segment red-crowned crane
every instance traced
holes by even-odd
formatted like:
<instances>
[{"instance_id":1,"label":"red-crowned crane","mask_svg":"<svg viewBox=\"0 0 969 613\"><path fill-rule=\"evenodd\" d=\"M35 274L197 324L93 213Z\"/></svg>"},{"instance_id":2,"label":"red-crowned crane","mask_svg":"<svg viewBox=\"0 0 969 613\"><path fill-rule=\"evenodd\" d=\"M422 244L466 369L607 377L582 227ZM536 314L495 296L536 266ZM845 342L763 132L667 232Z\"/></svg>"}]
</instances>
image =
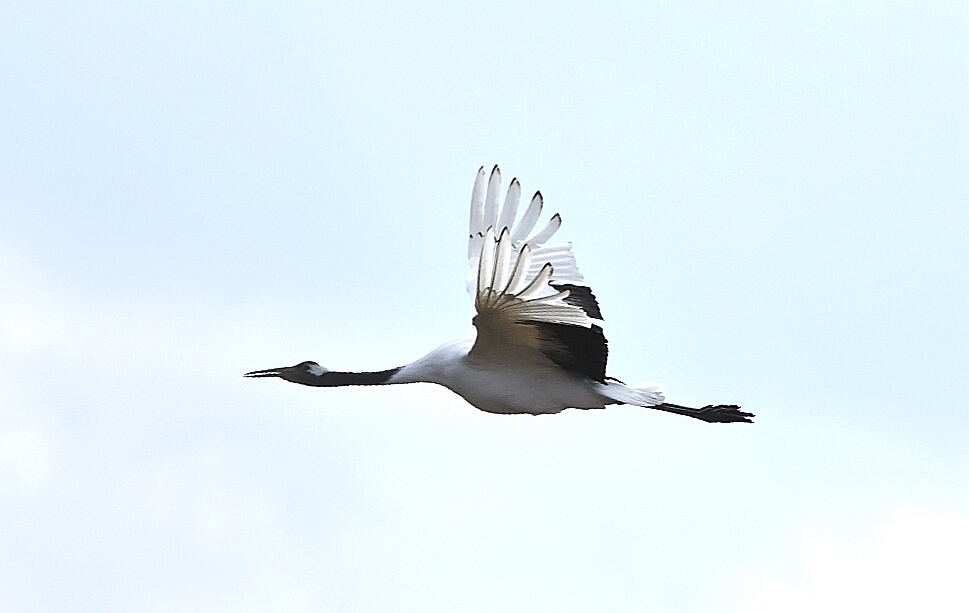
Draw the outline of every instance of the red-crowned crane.
<instances>
[{"instance_id":1,"label":"red-crowned crane","mask_svg":"<svg viewBox=\"0 0 969 613\"><path fill-rule=\"evenodd\" d=\"M597 300L579 272L569 243L545 245L561 226L561 217L556 213L539 232L532 233L541 214L544 200L537 191L520 219L515 223L522 189L517 179L513 179L500 206L501 174L496 165L488 177L483 167L478 171L472 194L468 254L472 270L467 285L474 302L476 336L450 341L410 364L378 372L341 372L329 370L310 360L293 366L248 372L245 377L277 377L299 384L322 387L364 385L385 385L424 382L445 386L482 411L504 414L555 414L567 408L592 409L614 404L629 404L683 415L709 422L752 422L753 414L740 411L738 405L721 405L690 408L665 402L661 385L651 383L629 386L606 374L607 342L601 326L602 317Z\"/></svg>"}]
</instances>

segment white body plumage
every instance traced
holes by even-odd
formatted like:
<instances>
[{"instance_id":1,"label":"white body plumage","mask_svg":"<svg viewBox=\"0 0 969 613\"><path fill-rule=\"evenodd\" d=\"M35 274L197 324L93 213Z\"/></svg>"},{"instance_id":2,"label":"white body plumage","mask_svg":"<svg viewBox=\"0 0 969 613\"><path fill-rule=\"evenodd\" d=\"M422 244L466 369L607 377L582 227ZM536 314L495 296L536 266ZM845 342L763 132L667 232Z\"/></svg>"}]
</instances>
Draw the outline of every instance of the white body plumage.
<instances>
[{"instance_id":1,"label":"white body plumage","mask_svg":"<svg viewBox=\"0 0 969 613\"><path fill-rule=\"evenodd\" d=\"M469 354L475 341L475 337L465 337L445 343L416 361L404 366L389 378L388 383L432 382L446 387L477 408L486 412L506 414L526 413L535 415L557 413L567 408L595 409L625 401L619 398L635 399L640 406L650 406L662 403L663 397L658 386L633 389L615 381L600 383L591 381L586 377L564 370L543 356L529 352L510 352L505 360L477 360Z\"/></svg>"}]
</instances>

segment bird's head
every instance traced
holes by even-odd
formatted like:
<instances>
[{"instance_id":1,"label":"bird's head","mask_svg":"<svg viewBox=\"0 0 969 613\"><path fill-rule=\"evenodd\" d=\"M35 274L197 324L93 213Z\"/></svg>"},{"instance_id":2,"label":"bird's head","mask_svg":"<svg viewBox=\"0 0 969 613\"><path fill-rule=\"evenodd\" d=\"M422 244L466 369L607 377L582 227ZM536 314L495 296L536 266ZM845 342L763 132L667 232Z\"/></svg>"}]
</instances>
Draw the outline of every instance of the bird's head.
<instances>
[{"instance_id":1,"label":"bird's head","mask_svg":"<svg viewBox=\"0 0 969 613\"><path fill-rule=\"evenodd\" d=\"M296 365L287 367L274 368L252 371L244 374L245 377L278 377L291 382L306 384L310 384L329 370L312 361L305 361Z\"/></svg>"}]
</instances>

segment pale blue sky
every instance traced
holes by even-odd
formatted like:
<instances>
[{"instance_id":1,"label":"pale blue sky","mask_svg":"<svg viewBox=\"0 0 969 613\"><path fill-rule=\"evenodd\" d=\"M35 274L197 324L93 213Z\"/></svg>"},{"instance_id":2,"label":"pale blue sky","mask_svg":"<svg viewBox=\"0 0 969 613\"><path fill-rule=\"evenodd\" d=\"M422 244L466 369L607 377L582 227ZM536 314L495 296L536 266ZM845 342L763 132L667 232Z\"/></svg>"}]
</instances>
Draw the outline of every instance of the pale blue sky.
<instances>
[{"instance_id":1,"label":"pale blue sky","mask_svg":"<svg viewBox=\"0 0 969 613\"><path fill-rule=\"evenodd\" d=\"M306 3L37 3L4 3L0 23L0 609L7 611L564 611L709 612L966 610L969 538L969 246L969 11L964 3L545 4L361 3L340 7ZM561 214L583 272L601 300L611 343L610 374L629 381L660 380L674 403L737 402L758 415L756 425L710 425L631 406L536 418L486 415L432 385L322 390L241 378L242 372L312 359L334 369L380 369L411 361L447 339L470 333L471 304L464 290L467 210L475 170L496 163Z\"/></svg>"}]
</instances>

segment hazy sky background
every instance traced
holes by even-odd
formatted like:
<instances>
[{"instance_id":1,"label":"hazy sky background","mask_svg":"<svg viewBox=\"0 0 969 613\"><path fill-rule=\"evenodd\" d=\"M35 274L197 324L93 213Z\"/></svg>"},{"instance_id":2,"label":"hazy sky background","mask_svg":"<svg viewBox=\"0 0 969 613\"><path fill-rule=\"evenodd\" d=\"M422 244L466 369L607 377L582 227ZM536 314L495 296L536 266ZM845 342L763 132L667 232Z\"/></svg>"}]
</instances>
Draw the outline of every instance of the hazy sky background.
<instances>
[{"instance_id":1,"label":"hazy sky background","mask_svg":"<svg viewBox=\"0 0 969 613\"><path fill-rule=\"evenodd\" d=\"M0 611L679 612L966 611L969 541L969 11L965 3L844 3L418 4L4 2L0 22ZM664 381L669 400L683 404L738 403L757 415L756 425L713 425L634 407L536 417L487 415L433 385L323 390L241 377L245 371L315 360L330 368L375 370L408 362L450 338L471 333L472 306L464 290L467 208L475 171L496 163L562 214L582 270L601 300L611 343L610 374L626 381Z\"/></svg>"}]
</instances>

